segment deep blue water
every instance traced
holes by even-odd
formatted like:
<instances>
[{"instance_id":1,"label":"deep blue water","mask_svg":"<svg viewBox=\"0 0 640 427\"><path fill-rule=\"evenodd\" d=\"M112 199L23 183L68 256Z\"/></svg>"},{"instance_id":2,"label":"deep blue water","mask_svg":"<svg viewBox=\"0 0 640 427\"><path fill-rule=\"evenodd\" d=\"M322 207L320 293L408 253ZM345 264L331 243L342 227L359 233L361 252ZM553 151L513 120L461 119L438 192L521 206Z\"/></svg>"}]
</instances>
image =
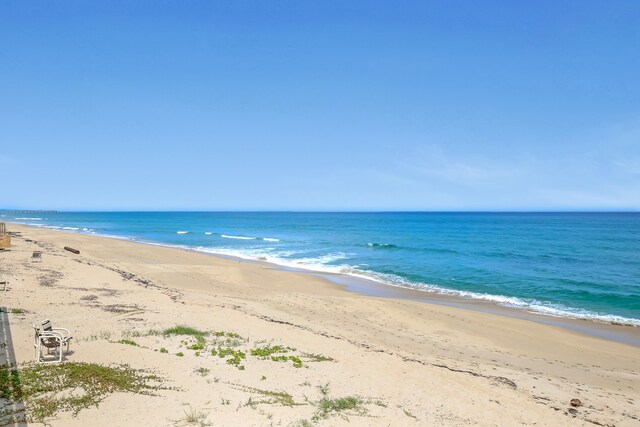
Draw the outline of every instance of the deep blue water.
<instances>
[{"instance_id":1,"label":"deep blue water","mask_svg":"<svg viewBox=\"0 0 640 427\"><path fill-rule=\"evenodd\" d=\"M5 214L0 220L19 222L43 227L130 238L134 240L186 247L206 252L263 260L293 267L365 276L385 283L490 300L548 314L622 321L640 325L640 213L311 213L103 212L68 212L41 216Z\"/></svg>"}]
</instances>

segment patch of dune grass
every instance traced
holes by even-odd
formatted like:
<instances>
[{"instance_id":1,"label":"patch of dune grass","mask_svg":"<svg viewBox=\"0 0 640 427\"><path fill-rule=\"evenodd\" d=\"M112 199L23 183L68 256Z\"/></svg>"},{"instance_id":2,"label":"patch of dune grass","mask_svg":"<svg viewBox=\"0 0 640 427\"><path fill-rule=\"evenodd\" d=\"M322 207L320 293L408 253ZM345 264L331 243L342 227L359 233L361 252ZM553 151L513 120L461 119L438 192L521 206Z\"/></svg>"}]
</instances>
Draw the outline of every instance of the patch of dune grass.
<instances>
[{"instance_id":1,"label":"patch of dune grass","mask_svg":"<svg viewBox=\"0 0 640 427\"><path fill-rule=\"evenodd\" d=\"M310 353L302 353L302 357L309 359L310 362L320 362L329 361L333 361L335 360L331 357L320 354Z\"/></svg>"},{"instance_id":2,"label":"patch of dune grass","mask_svg":"<svg viewBox=\"0 0 640 427\"><path fill-rule=\"evenodd\" d=\"M121 334L122 338L141 337L153 336L157 336L162 335L162 331L157 330L153 329L148 329L147 331L131 330L126 330L121 332Z\"/></svg>"},{"instance_id":3,"label":"patch of dune grass","mask_svg":"<svg viewBox=\"0 0 640 427\"><path fill-rule=\"evenodd\" d=\"M362 415L366 413L365 401L356 396L349 396L337 398L333 398L329 397L329 383L318 386L318 388L322 397L318 402L314 403L318 409L312 418L312 421L317 422L321 420L326 419L333 415L345 416L342 412L349 411L358 415Z\"/></svg>"},{"instance_id":4,"label":"patch of dune grass","mask_svg":"<svg viewBox=\"0 0 640 427\"><path fill-rule=\"evenodd\" d=\"M253 387L251 387L239 384L233 384L234 387L238 389L246 392L260 395L265 397L265 400L257 401L251 401L256 404L260 403L273 404L279 404L285 406L292 406L296 405L292 395L284 391L279 391L265 390Z\"/></svg>"},{"instance_id":5,"label":"patch of dune grass","mask_svg":"<svg viewBox=\"0 0 640 427\"><path fill-rule=\"evenodd\" d=\"M163 329L162 333L165 337L173 335L184 336L191 336L196 339L199 344L203 346L205 345L205 338L208 334L208 332L199 330L193 327L182 325L178 325L164 330Z\"/></svg>"},{"instance_id":6,"label":"patch of dune grass","mask_svg":"<svg viewBox=\"0 0 640 427\"><path fill-rule=\"evenodd\" d=\"M208 375L210 371L210 369L202 367L198 367L200 368L197 368L193 371L195 372L203 377Z\"/></svg>"},{"instance_id":7,"label":"patch of dune grass","mask_svg":"<svg viewBox=\"0 0 640 427\"><path fill-rule=\"evenodd\" d=\"M185 415L184 421L190 424L195 424L201 427L212 425L207 421L208 415L207 413L190 408L190 411L184 411Z\"/></svg>"}]
</instances>

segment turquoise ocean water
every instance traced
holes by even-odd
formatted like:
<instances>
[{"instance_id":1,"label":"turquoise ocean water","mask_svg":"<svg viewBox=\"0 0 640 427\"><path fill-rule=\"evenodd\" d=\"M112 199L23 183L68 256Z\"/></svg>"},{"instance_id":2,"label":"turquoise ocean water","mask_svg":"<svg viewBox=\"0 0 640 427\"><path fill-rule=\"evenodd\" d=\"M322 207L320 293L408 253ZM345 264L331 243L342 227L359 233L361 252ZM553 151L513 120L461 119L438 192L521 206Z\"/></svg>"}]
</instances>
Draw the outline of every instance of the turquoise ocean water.
<instances>
[{"instance_id":1,"label":"turquoise ocean water","mask_svg":"<svg viewBox=\"0 0 640 427\"><path fill-rule=\"evenodd\" d=\"M11 221L41 227L125 238L138 241L183 247L204 252L266 261L290 267L364 277L390 285L410 287L438 293L493 301L499 304L552 315L615 321L640 325L640 213L312 213L178 212L61 212L42 216L2 213L0 221Z\"/></svg>"}]
</instances>

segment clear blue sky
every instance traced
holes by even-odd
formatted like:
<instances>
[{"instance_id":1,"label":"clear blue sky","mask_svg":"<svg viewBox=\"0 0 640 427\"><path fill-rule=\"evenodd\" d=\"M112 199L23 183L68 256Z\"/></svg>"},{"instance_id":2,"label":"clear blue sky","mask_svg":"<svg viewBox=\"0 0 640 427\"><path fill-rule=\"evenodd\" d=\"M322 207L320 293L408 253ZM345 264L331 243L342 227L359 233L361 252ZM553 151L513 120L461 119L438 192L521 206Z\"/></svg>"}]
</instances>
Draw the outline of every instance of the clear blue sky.
<instances>
[{"instance_id":1,"label":"clear blue sky","mask_svg":"<svg viewBox=\"0 0 640 427\"><path fill-rule=\"evenodd\" d=\"M640 1L627 1L362 1L40 1L6 0L0 3L0 207L117 210L252 210L503 210L640 209Z\"/></svg>"}]
</instances>

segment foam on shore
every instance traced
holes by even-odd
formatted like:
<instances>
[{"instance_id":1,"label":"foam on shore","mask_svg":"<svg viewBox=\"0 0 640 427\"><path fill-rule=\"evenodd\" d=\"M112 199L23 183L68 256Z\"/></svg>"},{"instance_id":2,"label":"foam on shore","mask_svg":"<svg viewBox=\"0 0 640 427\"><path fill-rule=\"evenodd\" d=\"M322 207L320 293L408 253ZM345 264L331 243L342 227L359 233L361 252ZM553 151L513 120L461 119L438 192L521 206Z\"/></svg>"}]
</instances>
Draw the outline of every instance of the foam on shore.
<instances>
[{"instance_id":1,"label":"foam on shore","mask_svg":"<svg viewBox=\"0 0 640 427\"><path fill-rule=\"evenodd\" d=\"M200 252L218 255L230 256L247 260L266 262L289 268L314 272L346 275L375 282L389 286L405 288L443 295L492 302L502 306L519 309L549 316L588 320L609 323L618 323L631 326L640 326L640 319L630 318L609 314L599 313L536 300L529 300L516 297L451 289L432 284L421 282L413 282L396 275L379 273L364 269L360 266L340 265L331 265L330 263L347 258L343 253L333 253L318 257L304 258L288 258L295 254L291 252L276 252L269 248L265 250L241 250L235 249L198 247L193 249Z\"/></svg>"},{"instance_id":2,"label":"foam on shore","mask_svg":"<svg viewBox=\"0 0 640 427\"><path fill-rule=\"evenodd\" d=\"M169 244L141 240L131 237L97 233L93 230L74 227L45 225L33 223L20 223L34 227L84 233L160 246L192 250L208 254L228 256L246 260L266 262L288 268L321 273L340 274L373 281L384 285L410 289L471 300L488 301L502 306L520 309L534 313L557 317L588 320L609 323L616 323L640 327L640 319L602 313L531 299L452 289L429 283L412 281L397 275L374 272L361 265L335 264L335 262L347 258L346 254L338 252L312 257L305 257L300 253L268 247L260 248L240 248L209 247ZM228 235L221 234L220 237L238 240L260 240L278 243L279 239ZM188 234L190 231L177 231L177 234ZM383 249L388 244L374 244Z\"/></svg>"}]
</instances>

